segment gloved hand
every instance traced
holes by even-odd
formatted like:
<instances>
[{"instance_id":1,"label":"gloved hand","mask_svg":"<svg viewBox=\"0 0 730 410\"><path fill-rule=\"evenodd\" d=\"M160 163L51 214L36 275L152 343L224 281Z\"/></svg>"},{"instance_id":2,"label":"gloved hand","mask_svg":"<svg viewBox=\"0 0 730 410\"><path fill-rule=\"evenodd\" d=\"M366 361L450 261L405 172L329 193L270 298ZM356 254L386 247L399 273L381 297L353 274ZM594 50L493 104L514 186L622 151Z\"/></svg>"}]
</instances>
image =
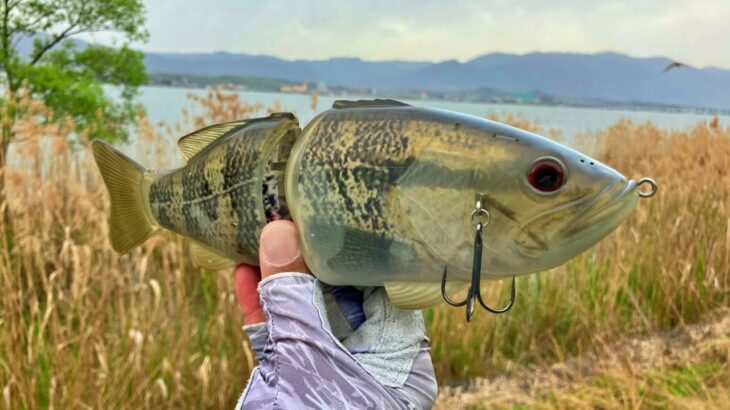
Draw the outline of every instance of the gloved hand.
<instances>
[{"instance_id":1,"label":"gloved hand","mask_svg":"<svg viewBox=\"0 0 730 410\"><path fill-rule=\"evenodd\" d=\"M237 298L242 311L246 331L259 361L239 402L239 408L430 408L438 394L422 318L420 312L402 311L393 306L382 288L331 287L323 284L307 273L307 268L303 261L294 224L288 221L277 221L266 225L261 236L260 268L240 264L234 271Z\"/></svg>"}]
</instances>

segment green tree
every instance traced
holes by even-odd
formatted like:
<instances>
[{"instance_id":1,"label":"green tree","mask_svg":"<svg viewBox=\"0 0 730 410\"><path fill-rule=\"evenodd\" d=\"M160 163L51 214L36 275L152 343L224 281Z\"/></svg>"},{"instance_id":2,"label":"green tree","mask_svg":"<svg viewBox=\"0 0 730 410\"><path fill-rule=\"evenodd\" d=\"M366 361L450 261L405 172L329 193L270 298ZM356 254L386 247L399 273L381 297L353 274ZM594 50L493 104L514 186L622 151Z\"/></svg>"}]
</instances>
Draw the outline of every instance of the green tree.
<instances>
[{"instance_id":1,"label":"green tree","mask_svg":"<svg viewBox=\"0 0 730 410\"><path fill-rule=\"evenodd\" d=\"M13 96L23 87L27 87L33 97L44 101L53 113L49 121L71 115L79 126L92 130L92 137L109 140L126 139L128 126L135 119L135 108L132 101L137 92L137 88L147 80L141 52L130 49L128 43L135 41L147 41L148 35L145 26L145 10L141 0L0 0L0 75L4 74L4 87ZM2 139L0 149L0 167L5 166L8 145L12 140L12 120L21 114L10 100L2 100L2 106L6 120L2 127ZM90 45L80 47L72 39L81 33L115 32L123 44L117 47ZM107 95L102 87L104 83L118 86L121 96L116 98ZM23 56L19 47L20 41L33 39L33 49Z\"/></svg>"}]
</instances>

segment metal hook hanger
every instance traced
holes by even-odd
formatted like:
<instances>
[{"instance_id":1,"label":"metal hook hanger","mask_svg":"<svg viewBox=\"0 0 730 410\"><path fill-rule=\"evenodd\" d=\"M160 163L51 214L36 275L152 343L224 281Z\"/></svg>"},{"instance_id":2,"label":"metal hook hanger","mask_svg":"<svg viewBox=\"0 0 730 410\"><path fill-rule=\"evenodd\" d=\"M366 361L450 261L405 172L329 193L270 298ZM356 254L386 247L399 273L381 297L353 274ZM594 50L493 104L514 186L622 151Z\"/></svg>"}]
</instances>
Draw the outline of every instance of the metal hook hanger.
<instances>
[{"instance_id":1,"label":"metal hook hanger","mask_svg":"<svg viewBox=\"0 0 730 410\"><path fill-rule=\"evenodd\" d=\"M515 285L515 276L512 277L511 296L509 303L503 308L497 309L490 307L483 301L480 290L482 253L483 249L483 228L490 223L490 215L488 211L482 207L482 200L481 195L477 195L475 207L471 214L471 222L475 228L475 234L472 273L470 286L466 298L460 302L454 302L448 295L446 291L447 271L447 266L444 267L441 284L441 291L443 299L450 305L456 307L466 306L466 318L468 323L472 318L474 313L475 298L479 303L485 310L495 314L500 314L509 311L514 303L516 294Z\"/></svg>"}]
</instances>

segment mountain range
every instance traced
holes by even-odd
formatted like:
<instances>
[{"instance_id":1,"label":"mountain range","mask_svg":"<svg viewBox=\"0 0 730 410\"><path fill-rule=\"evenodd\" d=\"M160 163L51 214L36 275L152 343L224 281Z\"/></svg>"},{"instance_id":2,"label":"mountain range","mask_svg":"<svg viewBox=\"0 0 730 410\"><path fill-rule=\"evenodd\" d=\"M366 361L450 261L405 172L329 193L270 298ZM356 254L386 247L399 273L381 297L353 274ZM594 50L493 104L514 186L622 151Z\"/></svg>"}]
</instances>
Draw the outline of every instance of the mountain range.
<instances>
[{"instance_id":1,"label":"mountain range","mask_svg":"<svg viewBox=\"0 0 730 410\"><path fill-rule=\"evenodd\" d=\"M272 56L222 52L206 53L171 53L145 52L145 63L150 74L170 74L205 77L246 77L260 84L262 79L273 79L288 82L305 82L366 91L380 96L417 95L424 93L444 98L481 100L528 95L535 101L588 105L596 104L650 105L701 108L713 110L730 110L730 69L711 68L698 68L686 65L664 72L665 68L674 61L665 57L639 58L612 52L592 54L564 53L536 53L523 54L491 53L463 62L452 60L437 62L399 61L367 61L357 58L335 58L319 60L289 60ZM27 56L32 46L32 38L20 38L19 47L22 56ZM83 41L72 40L79 49L89 45Z\"/></svg>"},{"instance_id":2,"label":"mountain range","mask_svg":"<svg viewBox=\"0 0 730 410\"><path fill-rule=\"evenodd\" d=\"M672 60L665 58L637 58L610 52L594 54L560 53L531 53L522 55L499 53L487 54L465 62L452 60L440 62L384 61L366 61L356 58L335 58L323 60L290 60L264 55L235 54L224 52L197 54L163 53L147 52L144 58L149 73L169 73L208 76L221 76L228 75L273 78L290 81L321 83L328 85L373 90L404 90L443 93L485 89L514 93L527 93L549 95L562 101L602 103L648 104L730 110L730 70L715 68L697 68L686 65L664 72Z\"/></svg>"}]
</instances>

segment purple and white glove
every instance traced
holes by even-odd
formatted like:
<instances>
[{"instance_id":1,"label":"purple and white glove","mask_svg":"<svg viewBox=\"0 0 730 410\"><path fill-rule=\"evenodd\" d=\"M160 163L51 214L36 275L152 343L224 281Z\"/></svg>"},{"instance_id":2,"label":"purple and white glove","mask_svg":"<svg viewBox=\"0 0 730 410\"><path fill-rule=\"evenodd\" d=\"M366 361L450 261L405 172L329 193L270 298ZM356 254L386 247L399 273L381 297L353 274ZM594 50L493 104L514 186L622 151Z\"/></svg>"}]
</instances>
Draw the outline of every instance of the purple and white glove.
<instances>
[{"instance_id":1,"label":"purple and white glove","mask_svg":"<svg viewBox=\"0 0 730 410\"><path fill-rule=\"evenodd\" d=\"M287 221L277 221L266 226L261 235L260 273L257 267L241 265L235 269L236 292L242 309L246 331L259 361L236 408L389 408L419 409L432 407L437 389L421 312L399 310L389 300L383 288L332 287L323 284L307 273L300 251L294 224Z\"/></svg>"}]
</instances>

